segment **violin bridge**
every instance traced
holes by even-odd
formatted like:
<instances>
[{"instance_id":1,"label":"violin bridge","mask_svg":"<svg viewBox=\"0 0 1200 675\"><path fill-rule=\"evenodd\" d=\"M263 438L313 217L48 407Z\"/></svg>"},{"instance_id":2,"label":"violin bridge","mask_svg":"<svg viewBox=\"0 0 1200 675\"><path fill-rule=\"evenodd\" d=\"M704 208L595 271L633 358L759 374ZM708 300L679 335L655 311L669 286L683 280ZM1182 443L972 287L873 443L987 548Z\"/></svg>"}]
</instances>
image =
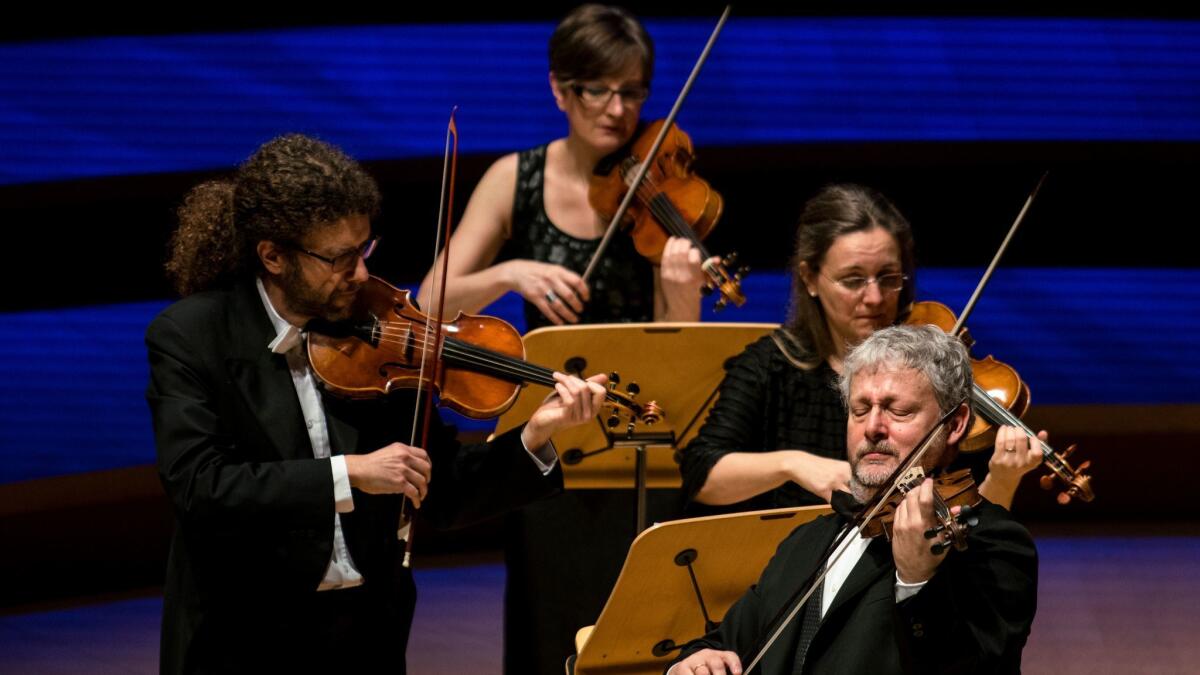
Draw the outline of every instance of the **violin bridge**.
<instances>
[{"instance_id":1,"label":"violin bridge","mask_svg":"<svg viewBox=\"0 0 1200 675\"><path fill-rule=\"evenodd\" d=\"M925 480L925 473L920 464L912 467L901 476L897 482L897 489L906 494L913 489L919 486Z\"/></svg>"}]
</instances>

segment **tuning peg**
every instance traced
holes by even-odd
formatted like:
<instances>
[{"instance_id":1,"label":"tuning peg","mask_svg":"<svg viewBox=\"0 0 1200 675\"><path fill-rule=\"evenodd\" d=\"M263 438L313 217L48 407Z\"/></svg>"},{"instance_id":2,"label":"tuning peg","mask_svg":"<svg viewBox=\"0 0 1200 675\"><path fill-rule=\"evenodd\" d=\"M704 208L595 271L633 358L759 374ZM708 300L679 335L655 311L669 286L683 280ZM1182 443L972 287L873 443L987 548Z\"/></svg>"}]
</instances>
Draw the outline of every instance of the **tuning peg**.
<instances>
[{"instance_id":1,"label":"tuning peg","mask_svg":"<svg viewBox=\"0 0 1200 675\"><path fill-rule=\"evenodd\" d=\"M1039 478L1039 484L1042 489L1047 491L1054 488L1056 476L1052 473L1047 473Z\"/></svg>"},{"instance_id":2,"label":"tuning peg","mask_svg":"<svg viewBox=\"0 0 1200 675\"><path fill-rule=\"evenodd\" d=\"M938 536L939 533L945 529L945 525L938 525L928 529L924 533L924 539L932 539Z\"/></svg>"},{"instance_id":3,"label":"tuning peg","mask_svg":"<svg viewBox=\"0 0 1200 675\"><path fill-rule=\"evenodd\" d=\"M713 285L707 283L701 287L701 292L702 296L706 297L711 295L714 291Z\"/></svg>"},{"instance_id":4,"label":"tuning peg","mask_svg":"<svg viewBox=\"0 0 1200 675\"><path fill-rule=\"evenodd\" d=\"M620 422L619 415L613 414L608 417L606 421L606 425L610 428L615 428Z\"/></svg>"},{"instance_id":5,"label":"tuning peg","mask_svg":"<svg viewBox=\"0 0 1200 675\"><path fill-rule=\"evenodd\" d=\"M740 281L743 277L749 273L751 269L750 266L741 266L737 271L734 278Z\"/></svg>"},{"instance_id":6,"label":"tuning peg","mask_svg":"<svg viewBox=\"0 0 1200 675\"><path fill-rule=\"evenodd\" d=\"M1061 458L1065 460L1076 450L1077 444L1071 444L1065 451L1061 453Z\"/></svg>"},{"instance_id":7,"label":"tuning peg","mask_svg":"<svg viewBox=\"0 0 1200 675\"><path fill-rule=\"evenodd\" d=\"M946 551L951 545L950 543L946 542L940 542L935 544L930 547L930 551L935 555L940 555Z\"/></svg>"},{"instance_id":8,"label":"tuning peg","mask_svg":"<svg viewBox=\"0 0 1200 675\"><path fill-rule=\"evenodd\" d=\"M719 312L726 308L727 303L727 299L724 297L719 298L714 305L714 311Z\"/></svg>"},{"instance_id":9,"label":"tuning peg","mask_svg":"<svg viewBox=\"0 0 1200 675\"><path fill-rule=\"evenodd\" d=\"M617 385L620 381L620 377L618 372L614 371L609 374L609 381L610 385Z\"/></svg>"},{"instance_id":10,"label":"tuning peg","mask_svg":"<svg viewBox=\"0 0 1200 675\"><path fill-rule=\"evenodd\" d=\"M738 251L733 251L727 256L725 258L723 262L728 266L732 267L736 262L738 258Z\"/></svg>"},{"instance_id":11,"label":"tuning peg","mask_svg":"<svg viewBox=\"0 0 1200 675\"><path fill-rule=\"evenodd\" d=\"M626 389L627 393L631 396L637 396L640 392L640 386L636 382L632 382L627 385Z\"/></svg>"},{"instance_id":12,"label":"tuning peg","mask_svg":"<svg viewBox=\"0 0 1200 675\"><path fill-rule=\"evenodd\" d=\"M650 401L643 406L643 411L641 420L644 424L649 425L655 424L663 419L664 415L662 408L658 405L656 401Z\"/></svg>"}]
</instances>

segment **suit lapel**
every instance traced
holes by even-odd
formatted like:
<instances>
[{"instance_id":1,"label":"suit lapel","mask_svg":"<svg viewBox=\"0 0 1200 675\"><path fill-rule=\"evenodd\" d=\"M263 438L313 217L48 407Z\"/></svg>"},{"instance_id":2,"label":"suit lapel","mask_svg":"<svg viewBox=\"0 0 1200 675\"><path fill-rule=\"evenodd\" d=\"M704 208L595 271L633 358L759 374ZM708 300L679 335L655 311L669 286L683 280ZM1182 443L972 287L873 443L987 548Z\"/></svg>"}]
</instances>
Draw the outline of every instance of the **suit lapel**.
<instances>
[{"instance_id":1,"label":"suit lapel","mask_svg":"<svg viewBox=\"0 0 1200 675\"><path fill-rule=\"evenodd\" d=\"M253 281L238 285L228 318L231 349L225 363L230 376L255 417L282 459L300 459L313 457L312 445L305 430L303 415L285 356L269 352L267 345L274 337L274 331Z\"/></svg>"},{"instance_id":2,"label":"suit lapel","mask_svg":"<svg viewBox=\"0 0 1200 675\"><path fill-rule=\"evenodd\" d=\"M789 596L811 576L827 549L845 521L838 516L827 516L819 519L806 526L811 528L807 536L797 545L792 547L778 587L781 591L777 596L780 604L772 605L770 612L766 613L767 618L775 616ZM795 652L799 637L799 631L804 609L785 629L763 659L762 672L790 673L795 659Z\"/></svg>"}]
</instances>

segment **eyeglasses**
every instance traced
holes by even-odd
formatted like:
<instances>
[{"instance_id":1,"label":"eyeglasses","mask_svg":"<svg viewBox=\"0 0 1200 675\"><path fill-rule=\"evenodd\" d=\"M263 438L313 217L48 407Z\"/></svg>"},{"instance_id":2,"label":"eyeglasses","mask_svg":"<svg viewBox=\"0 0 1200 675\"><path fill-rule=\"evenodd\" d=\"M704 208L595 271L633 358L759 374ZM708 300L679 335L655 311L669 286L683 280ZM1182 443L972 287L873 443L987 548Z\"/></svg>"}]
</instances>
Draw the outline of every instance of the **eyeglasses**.
<instances>
[{"instance_id":1,"label":"eyeglasses","mask_svg":"<svg viewBox=\"0 0 1200 675\"><path fill-rule=\"evenodd\" d=\"M867 277L854 275L835 279L822 274L827 279L837 284L843 289L852 293L862 292L872 283L876 284L881 293L895 293L901 290L909 278L906 274L896 273L891 273L872 277Z\"/></svg>"},{"instance_id":2,"label":"eyeglasses","mask_svg":"<svg viewBox=\"0 0 1200 675\"><path fill-rule=\"evenodd\" d=\"M592 84L574 83L568 83L568 87L580 100L586 107L598 109L606 107L614 95L618 95L625 104L632 106L639 106L648 98L649 90L645 87L630 87L615 89Z\"/></svg>"},{"instance_id":3,"label":"eyeglasses","mask_svg":"<svg viewBox=\"0 0 1200 675\"><path fill-rule=\"evenodd\" d=\"M290 243L285 243L286 247L314 258L330 265L333 273L344 273L356 268L359 259L366 260L372 255L382 236L374 236L355 249L331 258Z\"/></svg>"}]
</instances>

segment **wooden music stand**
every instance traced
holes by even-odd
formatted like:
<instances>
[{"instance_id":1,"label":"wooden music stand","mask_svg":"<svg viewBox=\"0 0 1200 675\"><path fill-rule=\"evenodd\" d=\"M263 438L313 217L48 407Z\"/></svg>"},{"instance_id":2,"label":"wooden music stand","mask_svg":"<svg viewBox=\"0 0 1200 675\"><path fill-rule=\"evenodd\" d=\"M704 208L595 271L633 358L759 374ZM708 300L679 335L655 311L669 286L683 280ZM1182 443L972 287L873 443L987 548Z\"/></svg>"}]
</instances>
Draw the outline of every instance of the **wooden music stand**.
<instances>
[{"instance_id":1,"label":"wooden music stand","mask_svg":"<svg viewBox=\"0 0 1200 675\"><path fill-rule=\"evenodd\" d=\"M623 424L610 429L602 418L592 425L582 425L556 434L552 439L560 455L566 489L635 488L638 507L637 532L645 529L645 489L679 487L681 480L676 453L696 435L717 395L717 390L724 377L726 360L740 353L747 344L777 328L777 324L725 323L638 323L548 327L535 330L524 336L527 361L572 374L619 373L621 380L617 387L624 392L632 382L639 388L638 402L656 401L665 411L664 419L651 427L638 422L629 433ZM525 422L550 392L549 388L531 384L522 390L515 404L498 419L496 435Z\"/></svg>"},{"instance_id":2,"label":"wooden music stand","mask_svg":"<svg viewBox=\"0 0 1200 675\"><path fill-rule=\"evenodd\" d=\"M832 511L825 505L759 511L667 522L650 527L635 539L617 582L595 626L581 629L576 638L577 655L574 665L575 675L659 675L682 645L707 633L719 623L731 605L755 583L782 540L795 528Z\"/></svg>"}]
</instances>

